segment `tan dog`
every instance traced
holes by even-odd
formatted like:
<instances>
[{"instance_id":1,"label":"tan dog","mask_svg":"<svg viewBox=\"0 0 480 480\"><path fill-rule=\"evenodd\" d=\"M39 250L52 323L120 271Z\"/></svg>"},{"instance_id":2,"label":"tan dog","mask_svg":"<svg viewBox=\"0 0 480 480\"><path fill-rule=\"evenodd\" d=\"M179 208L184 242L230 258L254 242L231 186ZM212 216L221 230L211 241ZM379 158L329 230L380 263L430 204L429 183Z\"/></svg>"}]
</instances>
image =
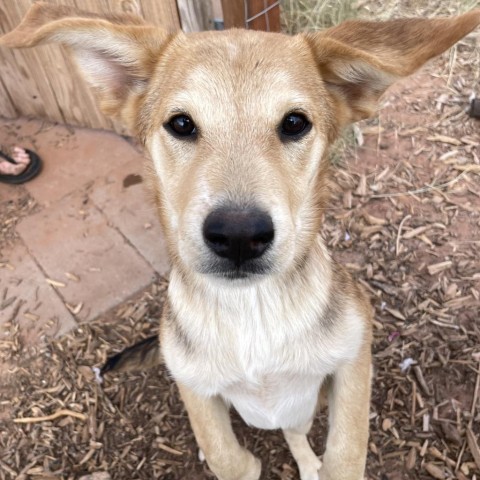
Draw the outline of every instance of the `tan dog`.
<instances>
[{"instance_id":1,"label":"tan dog","mask_svg":"<svg viewBox=\"0 0 480 480\"><path fill-rule=\"evenodd\" d=\"M5 45L24 48L53 40L71 46L82 70L99 95L101 106L110 115L120 115L142 140L151 157L151 182L171 254L172 268L167 304L161 322L160 342L163 358L178 385L197 440L212 471L222 480L259 480L261 462L239 445L230 425L229 408L232 404L248 424L267 429L282 428L303 480L363 480L367 448L371 366L371 307L365 294L344 269L331 260L321 236L323 211L327 203L329 174L328 148L346 124L373 115L381 95L394 81L415 71L428 60L444 51L480 24L479 9L453 19L397 20L382 23L350 21L320 33L293 36L241 30L172 35L127 16L101 19L67 9L36 3L16 30L2 38ZM307 439L322 385L328 386L330 424L323 466L311 449ZM150 363L158 362L158 343L149 341L130 352L132 357L150 354Z\"/></svg>"}]
</instances>

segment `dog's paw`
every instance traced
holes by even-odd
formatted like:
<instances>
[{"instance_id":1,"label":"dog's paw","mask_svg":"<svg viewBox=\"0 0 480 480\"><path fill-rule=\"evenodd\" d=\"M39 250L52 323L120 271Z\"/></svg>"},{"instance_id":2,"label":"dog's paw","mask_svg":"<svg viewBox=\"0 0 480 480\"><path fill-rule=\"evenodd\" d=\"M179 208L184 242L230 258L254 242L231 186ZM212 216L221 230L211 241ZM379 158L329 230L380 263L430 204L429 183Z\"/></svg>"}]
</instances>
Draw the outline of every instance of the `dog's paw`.
<instances>
[{"instance_id":1,"label":"dog's paw","mask_svg":"<svg viewBox=\"0 0 480 480\"><path fill-rule=\"evenodd\" d=\"M261 475L261 464L260 460L247 450L243 450L241 455L228 465L225 465L220 468L217 468L213 465L209 465L212 470L216 475L219 480L259 480Z\"/></svg>"},{"instance_id":2,"label":"dog's paw","mask_svg":"<svg viewBox=\"0 0 480 480\"><path fill-rule=\"evenodd\" d=\"M239 480L259 480L261 475L261 461L252 454L250 454L248 463L247 470L245 473Z\"/></svg>"},{"instance_id":3,"label":"dog's paw","mask_svg":"<svg viewBox=\"0 0 480 480\"><path fill-rule=\"evenodd\" d=\"M299 465L300 479L303 480L320 480L319 472L323 463L315 456L314 458L313 456L309 460L309 462Z\"/></svg>"},{"instance_id":4,"label":"dog's paw","mask_svg":"<svg viewBox=\"0 0 480 480\"><path fill-rule=\"evenodd\" d=\"M349 469L341 468L340 472L339 469L328 469L328 472L325 468L321 468L318 476L318 480L340 480L338 479L345 480L368 480L362 472L362 474L346 471ZM337 473L331 473L336 472Z\"/></svg>"},{"instance_id":5,"label":"dog's paw","mask_svg":"<svg viewBox=\"0 0 480 480\"><path fill-rule=\"evenodd\" d=\"M202 449L199 448L198 454L198 458L201 463L205 462L206 458L204 453Z\"/></svg>"}]
</instances>

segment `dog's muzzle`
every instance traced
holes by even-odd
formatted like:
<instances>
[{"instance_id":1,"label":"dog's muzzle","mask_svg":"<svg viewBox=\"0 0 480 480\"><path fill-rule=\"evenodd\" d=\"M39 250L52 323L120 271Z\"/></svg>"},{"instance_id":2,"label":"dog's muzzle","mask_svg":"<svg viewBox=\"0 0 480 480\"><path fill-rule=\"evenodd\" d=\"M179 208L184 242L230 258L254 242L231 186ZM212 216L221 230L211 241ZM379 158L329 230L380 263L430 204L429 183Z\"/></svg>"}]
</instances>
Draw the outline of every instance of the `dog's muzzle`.
<instances>
[{"instance_id":1,"label":"dog's muzzle","mask_svg":"<svg viewBox=\"0 0 480 480\"><path fill-rule=\"evenodd\" d=\"M246 273L260 273L266 268L260 266L259 258L268 250L274 240L274 225L270 215L256 208L243 208L221 207L211 212L207 217L203 225L203 237L206 244L218 259L223 259L215 269L220 273L227 273L235 271Z\"/></svg>"}]
</instances>

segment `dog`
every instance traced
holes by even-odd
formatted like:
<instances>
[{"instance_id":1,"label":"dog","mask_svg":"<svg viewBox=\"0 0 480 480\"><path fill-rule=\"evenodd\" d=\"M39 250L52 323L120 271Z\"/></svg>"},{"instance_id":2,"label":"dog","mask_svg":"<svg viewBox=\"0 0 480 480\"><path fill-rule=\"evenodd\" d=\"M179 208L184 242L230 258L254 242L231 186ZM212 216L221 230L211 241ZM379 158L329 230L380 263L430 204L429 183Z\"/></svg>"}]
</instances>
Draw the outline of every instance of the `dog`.
<instances>
[{"instance_id":1,"label":"dog","mask_svg":"<svg viewBox=\"0 0 480 480\"><path fill-rule=\"evenodd\" d=\"M261 474L261 462L237 442L230 424L229 409L232 405L248 424L265 429L282 429L303 480L363 480L367 450L371 380L372 310L367 295L343 267L331 259L322 236L322 213L328 204L329 178L328 150L344 126L374 114L383 93L393 82L414 72L432 57L439 55L480 24L480 9L449 19L404 19L382 22L348 21L322 32L293 35L240 30L173 35L126 14L104 18L66 8L36 2L17 29L3 37L2 44L12 47L30 47L51 41L70 46L85 77L96 91L104 113L120 117L141 140L149 154L149 181L154 191L155 203L167 240L172 266L167 299L161 321L159 339L149 339L114 358L104 370L128 368L128 364L154 365L164 360L178 386L197 441L212 472L221 480L258 480ZM322 392L328 396L329 430L322 463L315 455L306 439Z\"/></svg>"}]
</instances>

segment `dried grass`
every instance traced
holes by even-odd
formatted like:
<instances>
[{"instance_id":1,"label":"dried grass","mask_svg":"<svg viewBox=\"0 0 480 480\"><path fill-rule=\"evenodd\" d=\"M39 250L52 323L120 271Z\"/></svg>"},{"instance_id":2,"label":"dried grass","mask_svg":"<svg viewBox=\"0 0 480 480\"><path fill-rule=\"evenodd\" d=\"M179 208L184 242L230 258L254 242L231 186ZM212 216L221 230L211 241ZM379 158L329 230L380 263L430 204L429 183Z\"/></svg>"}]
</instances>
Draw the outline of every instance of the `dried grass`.
<instances>
[{"instance_id":1,"label":"dried grass","mask_svg":"<svg viewBox=\"0 0 480 480\"><path fill-rule=\"evenodd\" d=\"M407 17L420 17L428 15L430 17L456 15L460 14L480 6L479 0L451 0L447 1L441 0L386 0L382 1L376 0L372 0L365 1L359 0L356 5L359 7L361 16L371 16L378 19L383 19Z\"/></svg>"},{"instance_id":2,"label":"dried grass","mask_svg":"<svg viewBox=\"0 0 480 480\"><path fill-rule=\"evenodd\" d=\"M293 34L305 31L312 31L324 29L337 24L342 21L356 16L355 2L352 0L281 0L281 17L283 30L288 33Z\"/></svg>"}]
</instances>

